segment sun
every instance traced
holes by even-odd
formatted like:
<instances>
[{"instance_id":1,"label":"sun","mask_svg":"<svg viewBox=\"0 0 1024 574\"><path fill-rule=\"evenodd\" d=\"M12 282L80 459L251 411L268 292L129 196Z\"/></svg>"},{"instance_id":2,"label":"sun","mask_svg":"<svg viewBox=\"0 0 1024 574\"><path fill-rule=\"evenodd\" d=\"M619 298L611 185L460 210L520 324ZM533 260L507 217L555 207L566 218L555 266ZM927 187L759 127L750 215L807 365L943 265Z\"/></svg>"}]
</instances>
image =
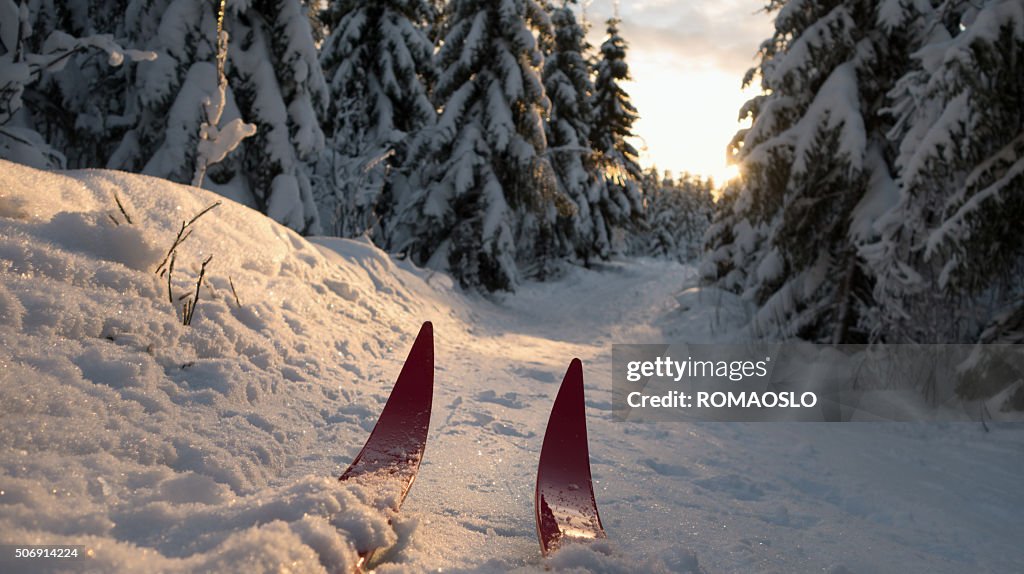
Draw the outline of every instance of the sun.
<instances>
[{"instance_id":1,"label":"sun","mask_svg":"<svg viewBox=\"0 0 1024 574\"><path fill-rule=\"evenodd\" d=\"M745 126L738 121L738 112L744 103L758 93L756 88L741 89L741 78L733 72L705 64L681 61L670 54L637 50L631 56L631 73L634 80L624 85L641 117L634 125L634 132L640 137L641 163L646 167L656 166L660 170L670 170L676 175L685 172L713 178L717 188L739 176L739 168L727 162L727 146L738 130Z\"/></svg>"},{"instance_id":2,"label":"sun","mask_svg":"<svg viewBox=\"0 0 1024 574\"><path fill-rule=\"evenodd\" d=\"M718 187L723 187L732 181L739 178L741 174L739 166L735 164L731 164L725 166L722 170L720 176L715 178L715 181Z\"/></svg>"}]
</instances>

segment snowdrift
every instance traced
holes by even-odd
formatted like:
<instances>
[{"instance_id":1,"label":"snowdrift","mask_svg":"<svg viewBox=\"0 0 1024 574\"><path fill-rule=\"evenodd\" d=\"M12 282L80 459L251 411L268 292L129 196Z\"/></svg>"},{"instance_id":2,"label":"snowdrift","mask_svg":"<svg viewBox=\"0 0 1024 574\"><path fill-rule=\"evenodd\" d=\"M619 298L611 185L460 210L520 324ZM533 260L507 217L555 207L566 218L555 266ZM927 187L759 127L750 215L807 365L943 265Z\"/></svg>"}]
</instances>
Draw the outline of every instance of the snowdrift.
<instances>
[{"instance_id":1,"label":"snowdrift","mask_svg":"<svg viewBox=\"0 0 1024 574\"><path fill-rule=\"evenodd\" d=\"M390 527L353 487L338 484L335 478L358 450L379 413L420 322L428 317L450 331L462 329L458 314L427 279L451 290L447 278L400 265L365 241L323 240L317 246L256 212L205 191L147 177L107 171L46 173L0 160L0 462L0 544L87 544L92 559L70 567L99 571L277 571L283 563L294 571L346 571L355 561L353 542L395 543L402 522ZM155 273L183 223L219 200L221 204L191 224L192 234L176 249L171 279ZM183 325L183 305L194 296L201 262L211 256L190 327Z\"/></svg>"}]
</instances>

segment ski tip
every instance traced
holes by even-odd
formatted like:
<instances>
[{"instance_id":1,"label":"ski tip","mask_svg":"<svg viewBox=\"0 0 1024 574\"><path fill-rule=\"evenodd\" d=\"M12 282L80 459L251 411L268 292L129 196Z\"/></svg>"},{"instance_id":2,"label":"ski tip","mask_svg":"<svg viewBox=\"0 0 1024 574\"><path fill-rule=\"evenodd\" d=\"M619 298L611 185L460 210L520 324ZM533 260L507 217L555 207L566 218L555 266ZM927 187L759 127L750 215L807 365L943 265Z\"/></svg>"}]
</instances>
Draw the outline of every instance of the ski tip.
<instances>
[{"instance_id":1,"label":"ski tip","mask_svg":"<svg viewBox=\"0 0 1024 574\"><path fill-rule=\"evenodd\" d=\"M583 368L581 360L577 358L573 358L563 378L561 386L563 388L567 388L572 386L579 387L579 392L582 392L583 382ZM561 396L561 390L559 394Z\"/></svg>"},{"instance_id":2,"label":"ski tip","mask_svg":"<svg viewBox=\"0 0 1024 574\"><path fill-rule=\"evenodd\" d=\"M410 350L377 422L362 449L347 469L338 479L343 481L365 475L374 476L388 475L383 482L402 486L399 506L413 483L425 449L428 436L433 394L434 358L432 324L428 320L422 326Z\"/></svg>"},{"instance_id":3,"label":"ski tip","mask_svg":"<svg viewBox=\"0 0 1024 574\"><path fill-rule=\"evenodd\" d=\"M432 358L433 354L433 327L431 321L425 321L422 325L414 341L413 348L410 352L410 357L415 353L428 352Z\"/></svg>"},{"instance_id":4,"label":"ski tip","mask_svg":"<svg viewBox=\"0 0 1024 574\"><path fill-rule=\"evenodd\" d=\"M418 334L417 333L416 341L418 342L422 340L429 340L432 344L433 340L433 326L431 321L426 321L422 323L422 324Z\"/></svg>"},{"instance_id":5,"label":"ski tip","mask_svg":"<svg viewBox=\"0 0 1024 574\"><path fill-rule=\"evenodd\" d=\"M578 358L573 358L569 366L570 371L576 370L582 373L582 361Z\"/></svg>"},{"instance_id":6,"label":"ski tip","mask_svg":"<svg viewBox=\"0 0 1024 574\"><path fill-rule=\"evenodd\" d=\"M587 434L582 360L574 358L570 363L555 399L544 435L537 472L537 479L534 496L535 519L542 555L547 556L561 545L564 540L586 540L605 537L593 491Z\"/></svg>"}]
</instances>

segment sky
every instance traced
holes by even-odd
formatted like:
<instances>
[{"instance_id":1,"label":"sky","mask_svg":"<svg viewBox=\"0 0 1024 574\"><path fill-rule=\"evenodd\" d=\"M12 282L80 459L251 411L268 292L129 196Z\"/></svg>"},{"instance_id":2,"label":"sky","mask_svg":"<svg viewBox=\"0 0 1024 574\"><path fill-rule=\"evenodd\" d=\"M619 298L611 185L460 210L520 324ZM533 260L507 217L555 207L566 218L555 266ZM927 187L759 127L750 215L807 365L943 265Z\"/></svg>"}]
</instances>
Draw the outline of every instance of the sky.
<instances>
[{"instance_id":1,"label":"sky","mask_svg":"<svg viewBox=\"0 0 1024 574\"><path fill-rule=\"evenodd\" d=\"M726 163L726 147L741 124L737 120L739 107L757 92L756 86L741 91L743 75L756 63L755 56L760 43L769 37L773 29L772 17L764 12L765 0L622 0L619 4L620 34L628 44L627 58L633 81L624 85L641 117L634 127L642 166L653 166L678 174L685 171L712 177L721 184L735 173ZM586 17L591 25L589 40L596 48L606 38L605 21L614 14L614 0L591 0L586 7Z\"/></svg>"}]
</instances>

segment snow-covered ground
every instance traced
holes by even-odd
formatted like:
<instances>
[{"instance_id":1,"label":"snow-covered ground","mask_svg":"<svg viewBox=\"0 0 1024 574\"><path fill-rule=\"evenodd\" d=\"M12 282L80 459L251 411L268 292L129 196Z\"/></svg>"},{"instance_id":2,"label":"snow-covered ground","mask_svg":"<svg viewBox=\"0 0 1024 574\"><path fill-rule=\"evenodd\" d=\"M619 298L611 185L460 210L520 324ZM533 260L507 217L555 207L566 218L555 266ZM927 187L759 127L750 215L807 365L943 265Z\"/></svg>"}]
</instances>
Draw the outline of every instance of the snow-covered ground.
<instances>
[{"instance_id":1,"label":"snow-covered ground","mask_svg":"<svg viewBox=\"0 0 1024 574\"><path fill-rule=\"evenodd\" d=\"M557 282L528 285L497 302L456 291L446 276L396 261L364 241L304 238L229 200L191 224L192 234L178 249L171 284L155 272L183 223L220 198L206 192L145 177L105 171L47 173L0 161L0 544L84 544L92 557L60 566L71 570L113 572L179 571L282 572L346 571L355 560L353 541L393 543L377 571L537 571L546 567L614 572L1024 572L1019 513L1024 509L1024 427L998 424L987 433L977 424L623 424L611 418L611 343L730 340L747 319L743 306L727 294L711 290L680 292L695 280L693 268L654 260L617 260L595 270L573 269ZM584 360L593 471L597 498L610 540L592 547L569 547L542 561L533 525L533 481L545 422L562 375L572 356ZM360 489L335 481L366 439L423 319L435 323L436 376L431 434L421 472L399 517L390 522L368 507ZM182 296L193 292L201 262L212 255L191 326L182 326ZM54 564L36 561L0 569L47 569ZM114 199L115 191L134 223L127 224Z\"/></svg>"}]
</instances>

